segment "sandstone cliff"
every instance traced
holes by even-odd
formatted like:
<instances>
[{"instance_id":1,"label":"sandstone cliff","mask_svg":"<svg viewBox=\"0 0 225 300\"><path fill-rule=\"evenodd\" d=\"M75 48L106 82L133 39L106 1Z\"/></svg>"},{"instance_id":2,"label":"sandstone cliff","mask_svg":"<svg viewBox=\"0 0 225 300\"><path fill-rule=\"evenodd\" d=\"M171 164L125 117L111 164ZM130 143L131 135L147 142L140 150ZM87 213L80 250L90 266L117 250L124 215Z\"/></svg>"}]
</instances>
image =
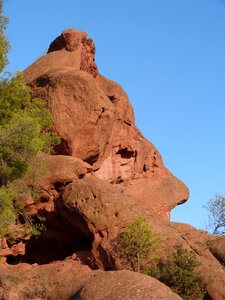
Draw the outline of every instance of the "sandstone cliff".
<instances>
[{"instance_id":1,"label":"sandstone cliff","mask_svg":"<svg viewBox=\"0 0 225 300\"><path fill-rule=\"evenodd\" d=\"M95 62L95 47L93 41L87 37L86 33L68 29L52 42L47 53L24 71L24 78L31 88L33 97L43 97L54 118L54 130L61 136L61 143L55 149L56 155L49 156L39 155L35 167L37 174L43 162L47 171L38 180L38 185L41 192L37 201L33 199L23 199L24 203L32 219L39 213L45 218L46 231L42 233L39 239L21 237L10 243L2 239L0 253L6 259L0 271L0 296L4 299L69 299L148 299L180 299L166 287L152 278L129 271L114 271L123 268L113 250L113 242L126 225L139 216L145 216L154 233L161 236L161 248L158 256L164 256L173 250L173 245L180 244L187 249L194 251L202 264L198 271L201 277L207 282L211 278L207 288L209 299L224 299L225 292L224 247L224 240L196 229L189 225L168 222L171 209L188 200L188 188L166 168L158 151L150 142L145 139L135 125L133 110L126 94L118 84L100 75Z\"/></svg>"},{"instance_id":2,"label":"sandstone cliff","mask_svg":"<svg viewBox=\"0 0 225 300\"><path fill-rule=\"evenodd\" d=\"M95 62L95 47L92 40L86 37L86 33L68 30L52 42L46 55L42 57L24 71L24 76L27 82L32 88L33 95L47 99L49 108L53 116L55 130L62 138L61 145L56 149L57 154L70 155L81 159L92 166L95 176L111 183L124 190L127 195L131 195L140 201L144 202L160 216L168 221L170 210L188 199L188 189L164 167L161 156L155 147L145 139L135 125L133 109L125 92L118 84L100 75Z\"/></svg>"}]
</instances>

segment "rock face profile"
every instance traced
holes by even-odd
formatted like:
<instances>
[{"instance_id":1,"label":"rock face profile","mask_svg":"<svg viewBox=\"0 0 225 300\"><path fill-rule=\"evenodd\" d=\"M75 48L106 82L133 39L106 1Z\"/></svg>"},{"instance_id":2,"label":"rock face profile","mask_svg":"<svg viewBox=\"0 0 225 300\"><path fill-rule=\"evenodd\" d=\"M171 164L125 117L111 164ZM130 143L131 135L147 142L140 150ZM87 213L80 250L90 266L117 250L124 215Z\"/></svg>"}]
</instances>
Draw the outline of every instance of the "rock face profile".
<instances>
[{"instance_id":1,"label":"rock face profile","mask_svg":"<svg viewBox=\"0 0 225 300\"><path fill-rule=\"evenodd\" d=\"M189 193L185 185L170 173L164 166L160 155L156 148L148 141L142 135L135 125L133 109L125 92L118 84L100 75L95 62L95 47L93 41L87 37L86 33L73 30L69 30L64 32L51 43L47 55L43 56L25 70L24 75L26 81L32 88L33 96L41 97L46 99L54 120L54 128L61 138L61 143L56 149L56 154L70 155L81 159L91 165L95 176L124 190L125 194L133 196L140 201L144 202L162 218L168 220L171 209L187 200Z\"/></svg>"},{"instance_id":2,"label":"rock face profile","mask_svg":"<svg viewBox=\"0 0 225 300\"><path fill-rule=\"evenodd\" d=\"M189 225L169 222L170 210L187 200L189 195L188 188L166 168L159 153L152 143L146 140L135 125L133 109L125 92L118 84L100 75L95 60L95 45L86 33L70 29L65 31L50 44L47 54L41 57L24 71L24 79L31 89L32 97L42 98L52 115L54 123L53 129L61 138L61 143L54 148L54 155L39 154L33 163L33 167L23 180L35 182L39 195L34 199L25 195L21 202L31 220L40 215L44 218L46 228L38 239L21 235L12 239L0 238L0 299L14 300L27 299L109 300L154 299L182 299L167 287L153 278L133 272L116 256L114 244L118 236L130 222L141 216L145 217L154 234L160 236L161 241L158 257L163 259L168 253L173 253L175 245L181 245L186 249L195 253L201 265L198 269L198 274L207 285L207 294L204 299L225 300L224 239L196 229Z\"/></svg>"}]
</instances>

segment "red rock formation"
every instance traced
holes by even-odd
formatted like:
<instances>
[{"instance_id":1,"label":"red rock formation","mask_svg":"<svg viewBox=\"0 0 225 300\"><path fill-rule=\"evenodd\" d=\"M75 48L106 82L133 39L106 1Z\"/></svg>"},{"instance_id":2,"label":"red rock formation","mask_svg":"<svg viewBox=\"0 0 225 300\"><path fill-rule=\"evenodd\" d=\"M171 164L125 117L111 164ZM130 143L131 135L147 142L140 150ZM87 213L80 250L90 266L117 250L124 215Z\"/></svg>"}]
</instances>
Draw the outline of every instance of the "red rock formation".
<instances>
[{"instance_id":1,"label":"red rock formation","mask_svg":"<svg viewBox=\"0 0 225 300\"><path fill-rule=\"evenodd\" d=\"M65 266L69 256L78 260L83 264L87 264L93 269L114 270L130 267L122 265L115 252L114 244L117 237L130 222L140 216L146 217L153 232L161 238L160 250L157 255L161 258L174 251L174 245L179 244L190 251L194 251L202 265L198 271L200 275L208 285L208 293L214 299L222 299L225 292L224 282L225 274L223 266L224 260L223 238L219 238L205 233L185 224L170 223L161 221L145 204L130 196L125 195L122 191L110 184L92 176L91 166L79 159L69 156L57 156L41 158L47 168L47 173L40 178L40 188L44 190L37 202L24 202L25 208L29 209L30 215L34 217L40 213L46 219L45 223L46 229L38 239L18 237L9 243L5 240L1 241L0 255L10 264L20 263L16 266L8 266L7 271L16 272L17 268L23 268L24 262L29 262L33 268L25 281L28 283L34 272L48 273L54 261L63 260ZM62 272L66 278L66 282L54 271L51 276L55 289L48 292L49 299L59 293L63 293L64 285L68 283L69 269L66 267ZM77 264L78 270L71 273L72 281L77 281L83 292L91 292L94 284L101 287L101 280L91 280L89 285L82 285L84 266ZM5 280L11 291L12 287L6 276ZM23 285L20 278L16 286ZM0 281L3 275L0 266ZM44 290L49 286L42 283ZM137 278L132 275L129 281ZM41 269L35 264L41 264ZM77 271L81 277L77 278ZM108 277L101 279L107 281ZM94 274L90 271L90 277ZM111 279L115 280L116 275ZM106 283L106 288L110 289Z\"/></svg>"},{"instance_id":2,"label":"red rock formation","mask_svg":"<svg viewBox=\"0 0 225 300\"><path fill-rule=\"evenodd\" d=\"M131 221L140 216L145 216L154 234L160 236L161 242L159 257L164 257L174 250L173 246L179 244L190 251L194 251L202 265L197 271L207 284L208 297L217 300L224 299L225 290L224 253L224 239L209 235L188 225L165 222L169 217L170 210L188 199L188 189L164 167L161 156L155 147L143 137L135 125L133 110L126 94L118 84L105 78L99 74L95 61L95 47L92 40L87 37L86 33L68 29L52 42L46 55L42 57L24 71L24 77L31 87L33 95L45 98L54 120L54 129L61 137L61 144L55 148L58 155L50 156L39 155L33 167L34 173L29 173L22 179L24 185L32 180L39 192L36 202L30 195L21 196L20 205L24 208L31 219L40 214L45 218L46 230L37 239L21 234L9 240L0 239L0 254L3 258L0 263L0 298L9 300L30 298L41 299L117 299L180 299L175 294L154 279L128 271L106 272L102 270L116 270L130 266L123 266L115 253L114 244L117 237Z\"/></svg>"},{"instance_id":3,"label":"red rock formation","mask_svg":"<svg viewBox=\"0 0 225 300\"><path fill-rule=\"evenodd\" d=\"M105 273L99 273L95 276L86 281L73 295L70 300L80 299L81 300L90 300L88 299L97 300L101 299L104 300L116 300L120 299L127 300L142 300L146 299L151 300L158 299L177 300L182 299L176 294L156 280L151 277L125 270L121 271L113 271Z\"/></svg>"},{"instance_id":4,"label":"red rock formation","mask_svg":"<svg viewBox=\"0 0 225 300\"><path fill-rule=\"evenodd\" d=\"M165 220L169 219L170 210L188 199L189 192L185 185L170 173L164 166L160 155L156 148L144 138L135 125L133 110L126 94L118 84L99 75L95 61L95 47L91 39L86 38L86 33L68 29L52 42L46 55L42 57L24 71L25 81L31 86L33 95L47 99L54 121L54 129L61 136L62 142L56 149L58 154L71 155L81 159L91 165L96 176L115 185L120 189L124 190L125 194L133 196L140 201L145 203Z\"/></svg>"},{"instance_id":5,"label":"red rock formation","mask_svg":"<svg viewBox=\"0 0 225 300\"><path fill-rule=\"evenodd\" d=\"M150 208L136 199L126 195L114 186L92 175L91 166L79 159L69 156L55 156L45 157L41 155L37 161L36 171L38 175L44 161L47 171L42 177L38 177L41 191L38 202L24 201L25 208L29 210L31 218L39 214L46 218L46 229L38 239L30 238L16 237L14 241L7 242L3 239L0 255L4 256L9 264L20 263L14 266L6 266L6 274L1 264L0 269L0 282L4 282L2 291L0 283L0 299L23 299L21 295L30 286L41 284L41 288L47 291L48 299L67 299L76 290L81 300L85 293L92 293L94 286L104 282L107 290L114 296L114 288L108 285L108 280L112 280L116 288L122 277L115 275L90 279L96 273L83 264L87 264L93 269L114 270L122 268L129 268L129 266L122 266L115 253L113 246L118 235L124 229L126 225L139 216L145 216L154 234L160 236L161 240L159 258L174 252L173 245L180 244L187 249L196 253L198 259L202 264L199 273L208 285L208 292L212 299L219 300L223 299L225 275L223 264L224 260L224 253L223 249L224 239L209 235L188 225L164 222L155 216ZM147 280L142 288L144 293L146 285L150 292L149 297L164 291L161 286L158 292L155 281ZM125 291L129 295L130 286L127 282L134 282L138 275L126 274L121 292ZM21 275L24 266L24 262L29 263L25 278ZM13 285L9 279L19 272L19 279L15 278L17 284ZM41 281L44 275L51 279L51 284ZM74 263L74 259L79 260L82 264ZM62 263L53 263L62 259ZM67 283L73 281L72 285ZM71 271L71 267L76 268Z\"/></svg>"},{"instance_id":6,"label":"red rock formation","mask_svg":"<svg viewBox=\"0 0 225 300\"><path fill-rule=\"evenodd\" d=\"M0 286L0 298L10 300L36 299L63 300L61 299L100 300L115 300L119 299L128 300L160 299L177 300L182 299L160 282L148 276L126 270L122 271L115 271L105 272L101 270L93 271L87 266L82 265L76 257L72 257L62 262L57 262L47 265L40 266L36 265L21 264L16 266L11 266L7 268L2 267L0 274L1 283Z\"/></svg>"}]
</instances>

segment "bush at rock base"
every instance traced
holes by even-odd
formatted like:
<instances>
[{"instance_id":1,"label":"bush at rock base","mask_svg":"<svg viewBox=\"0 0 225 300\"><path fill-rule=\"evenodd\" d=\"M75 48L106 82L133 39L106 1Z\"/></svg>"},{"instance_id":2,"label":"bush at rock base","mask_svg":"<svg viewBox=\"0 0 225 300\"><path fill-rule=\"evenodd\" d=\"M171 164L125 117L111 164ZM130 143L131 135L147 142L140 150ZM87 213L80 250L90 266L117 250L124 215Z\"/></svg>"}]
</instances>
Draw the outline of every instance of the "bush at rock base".
<instances>
[{"instance_id":1,"label":"bush at rock base","mask_svg":"<svg viewBox=\"0 0 225 300\"><path fill-rule=\"evenodd\" d=\"M171 288L173 291L186 300L199 299L203 299L206 292L206 285L200 277L196 274L195 269L201 265L197 259L195 253L189 252L180 245L175 245L175 252L165 260L160 260L155 267L150 268L146 267L143 271L143 273L152 276Z\"/></svg>"}]
</instances>

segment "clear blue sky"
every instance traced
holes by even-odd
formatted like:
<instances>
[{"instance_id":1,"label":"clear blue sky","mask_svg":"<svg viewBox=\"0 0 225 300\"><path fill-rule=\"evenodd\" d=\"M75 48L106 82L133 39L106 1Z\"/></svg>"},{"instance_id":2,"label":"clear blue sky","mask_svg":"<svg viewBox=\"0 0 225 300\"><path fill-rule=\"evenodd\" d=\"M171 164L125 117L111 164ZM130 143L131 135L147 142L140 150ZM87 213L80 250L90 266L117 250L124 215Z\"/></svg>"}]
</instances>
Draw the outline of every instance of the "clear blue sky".
<instances>
[{"instance_id":1,"label":"clear blue sky","mask_svg":"<svg viewBox=\"0 0 225 300\"><path fill-rule=\"evenodd\" d=\"M136 115L136 123L146 138L153 142L160 152L167 167L190 188L191 195L189 201L172 211L172 220L180 221L191 224L199 228L203 226L207 218L202 206L207 201L216 193L225 194L225 0L115 0L111 1L99 0L87 0L83 1L67 0L5 0L5 14L11 19L7 32L12 48L9 57L10 61L9 70L22 70L45 52L51 41L65 29L71 27L86 31L94 40L97 47L97 62L100 72L107 77L120 83L128 94Z\"/></svg>"}]
</instances>

